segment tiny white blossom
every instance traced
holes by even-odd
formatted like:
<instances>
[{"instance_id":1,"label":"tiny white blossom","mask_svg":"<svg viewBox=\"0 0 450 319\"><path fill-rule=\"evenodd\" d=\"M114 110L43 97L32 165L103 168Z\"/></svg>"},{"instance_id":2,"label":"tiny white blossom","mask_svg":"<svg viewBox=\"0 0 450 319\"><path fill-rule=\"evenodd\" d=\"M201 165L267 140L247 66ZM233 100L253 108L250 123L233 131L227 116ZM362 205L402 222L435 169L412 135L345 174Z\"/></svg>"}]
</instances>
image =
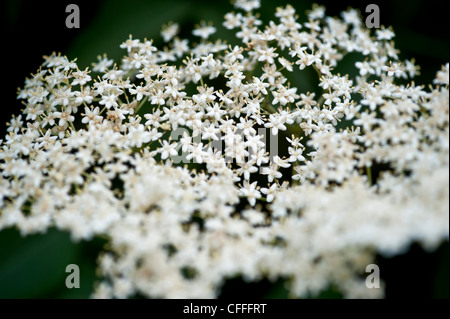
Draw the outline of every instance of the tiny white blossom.
<instances>
[{"instance_id":1,"label":"tiny white blossom","mask_svg":"<svg viewBox=\"0 0 450 319\"><path fill-rule=\"evenodd\" d=\"M205 25L207 24L203 22L202 24L195 29L193 30L192 34L195 36L201 37L203 39L207 39L208 37L216 32L216 28L210 25Z\"/></svg>"},{"instance_id":2,"label":"tiny white blossom","mask_svg":"<svg viewBox=\"0 0 450 319\"><path fill-rule=\"evenodd\" d=\"M98 103L102 105L109 109L112 107L118 107L117 98L118 97L114 94L109 94L111 95L106 95L102 96L102 100Z\"/></svg>"},{"instance_id":3,"label":"tiny white blossom","mask_svg":"<svg viewBox=\"0 0 450 319\"><path fill-rule=\"evenodd\" d=\"M248 200L251 206L255 206L256 202L257 199L261 198L261 194L257 186L257 182L250 183L246 182L244 182L244 186L238 190L241 196L245 196Z\"/></svg>"}]
</instances>

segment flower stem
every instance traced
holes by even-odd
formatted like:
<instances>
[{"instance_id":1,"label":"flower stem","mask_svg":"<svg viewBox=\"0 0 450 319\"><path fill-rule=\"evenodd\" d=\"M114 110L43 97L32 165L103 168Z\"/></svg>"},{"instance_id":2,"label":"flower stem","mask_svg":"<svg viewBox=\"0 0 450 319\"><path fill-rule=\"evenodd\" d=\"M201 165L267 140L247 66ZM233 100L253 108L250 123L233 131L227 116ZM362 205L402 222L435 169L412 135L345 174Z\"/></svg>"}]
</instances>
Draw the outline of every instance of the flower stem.
<instances>
[{"instance_id":1,"label":"flower stem","mask_svg":"<svg viewBox=\"0 0 450 319\"><path fill-rule=\"evenodd\" d=\"M145 103L148 99L148 96L145 96L141 101L139 105L136 107L135 111L136 115L140 109Z\"/></svg>"},{"instance_id":2,"label":"flower stem","mask_svg":"<svg viewBox=\"0 0 450 319\"><path fill-rule=\"evenodd\" d=\"M371 167L369 166L366 167L366 172L368 179L369 185L372 186L373 186L373 181Z\"/></svg>"}]
</instances>

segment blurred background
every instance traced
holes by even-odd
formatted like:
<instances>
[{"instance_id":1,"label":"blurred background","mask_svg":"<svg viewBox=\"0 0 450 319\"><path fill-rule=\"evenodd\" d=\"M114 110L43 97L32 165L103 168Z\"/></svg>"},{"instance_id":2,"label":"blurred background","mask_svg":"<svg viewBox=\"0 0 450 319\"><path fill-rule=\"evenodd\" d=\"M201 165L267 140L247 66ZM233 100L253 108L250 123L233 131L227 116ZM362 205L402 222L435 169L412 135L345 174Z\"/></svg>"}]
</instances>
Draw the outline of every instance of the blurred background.
<instances>
[{"instance_id":1,"label":"blurred background","mask_svg":"<svg viewBox=\"0 0 450 319\"><path fill-rule=\"evenodd\" d=\"M193 26L203 20L213 22L218 31L214 36L235 44L232 32L222 27L223 15L233 9L229 1L193 0L133 0L83 1L79 0L45 1L1 0L1 18L3 75L1 80L0 139L6 134L6 124L13 114L20 114L21 105L16 99L17 88L23 86L25 78L38 69L44 55L59 52L71 59L76 59L81 70L92 63L98 55L105 53L118 62L124 51L118 47L131 33L135 39L152 38L158 46L164 44L159 34L162 25L172 21L180 24L182 37L189 37ZM44 235L35 235L23 238L15 229L8 229L0 232L0 298L89 298L95 279L96 256L106 242L101 239L85 242L72 243L68 234L53 230ZM400 58L407 59L414 57L421 68L421 74L415 81L419 84L429 84L439 68L449 60L449 47L446 34L448 14L444 1L416 0L402 1L352 0L334 1L316 0L262 0L261 19L266 22L274 18L275 7L291 3L296 9L302 23L305 19L304 12L312 7L313 3L324 4L327 9L327 15L336 16L349 7L359 9L363 14L368 3L376 3L380 8L382 25L392 26L396 34L396 47L401 50ZM437 250L430 253L414 244L407 253L391 258L378 257L382 278L386 281L386 298L449 298L449 248L446 242ZM271 283L264 281L248 285L237 278L228 281L223 288L221 297L287 298L282 281ZM81 272L81 289L69 289L65 288L65 266L71 263L79 264ZM80 29L68 29L65 25L66 16L65 7L72 2L80 6ZM311 297L329 298L340 297L335 288L331 287L320 295Z\"/></svg>"}]
</instances>

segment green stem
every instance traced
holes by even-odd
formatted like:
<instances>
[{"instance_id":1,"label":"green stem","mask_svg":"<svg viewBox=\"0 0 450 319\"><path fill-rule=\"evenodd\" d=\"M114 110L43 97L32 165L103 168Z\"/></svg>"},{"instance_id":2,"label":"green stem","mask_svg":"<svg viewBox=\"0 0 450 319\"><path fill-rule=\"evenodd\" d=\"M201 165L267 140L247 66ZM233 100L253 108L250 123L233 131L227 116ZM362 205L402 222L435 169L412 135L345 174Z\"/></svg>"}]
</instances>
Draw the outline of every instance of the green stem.
<instances>
[{"instance_id":1,"label":"green stem","mask_svg":"<svg viewBox=\"0 0 450 319\"><path fill-rule=\"evenodd\" d=\"M326 90L323 90L319 99L317 103L318 108L319 107L322 107L324 102L325 102L324 94ZM316 72L318 76L319 82L323 75L320 71L316 66L315 64L312 64L312 66Z\"/></svg>"},{"instance_id":2,"label":"green stem","mask_svg":"<svg viewBox=\"0 0 450 319\"><path fill-rule=\"evenodd\" d=\"M302 131L299 125L295 125L295 126L291 124L285 124L288 129L289 130L291 134L295 135L297 137L301 137L302 135Z\"/></svg>"},{"instance_id":3,"label":"green stem","mask_svg":"<svg viewBox=\"0 0 450 319\"><path fill-rule=\"evenodd\" d=\"M368 179L369 185L372 186L373 184L372 174L371 167L367 166L366 168L366 172Z\"/></svg>"},{"instance_id":4,"label":"green stem","mask_svg":"<svg viewBox=\"0 0 450 319\"><path fill-rule=\"evenodd\" d=\"M274 114L278 112L271 104L269 101L269 99L266 99L262 106L263 106L263 110L264 109L269 112L269 113Z\"/></svg>"},{"instance_id":5,"label":"green stem","mask_svg":"<svg viewBox=\"0 0 450 319\"><path fill-rule=\"evenodd\" d=\"M322 76L323 78L323 75L320 71L315 65L316 64L312 64L312 65L314 69L318 75L319 81Z\"/></svg>"},{"instance_id":6,"label":"green stem","mask_svg":"<svg viewBox=\"0 0 450 319\"><path fill-rule=\"evenodd\" d=\"M141 101L139 105L137 106L135 110L135 114L137 114L141 107L147 102L148 98L148 96L145 96Z\"/></svg>"},{"instance_id":7,"label":"green stem","mask_svg":"<svg viewBox=\"0 0 450 319\"><path fill-rule=\"evenodd\" d=\"M299 162L296 161L296 162L291 163L291 177L295 175L296 171L295 170L294 164ZM291 179L291 186L296 186L300 185L300 184L299 180L294 180L292 177Z\"/></svg>"},{"instance_id":8,"label":"green stem","mask_svg":"<svg viewBox=\"0 0 450 319\"><path fill-rule=\"evenodd\" d=\"M133 69L131 69L125 74L123 78L126 79L130 77L135 71L136 73L136 70L132 68Z\"/></svg>"},{"instance_id":9,"label":"green stem","mask_svg":"<svg viewBox=\"0 0 450 319\"><path fill-rule=\"evenodd\" d=\"M72 129L74 131L76 131L76 129L72 121L68 121L69 125Z\"/></svg>"},{"instance_id":10,"label":"green stem","mask_svg":"<svg viewBox=\"0 0 450 319\"><path fill-rule=\"evenodd\" d=\"M245 80L248 82L252 81L254 75L257 70L257 66L259 65L259 62L257 61L251 71L246 71L248 72L244 75L246 76Z\"/></svg>"}]
</instances>

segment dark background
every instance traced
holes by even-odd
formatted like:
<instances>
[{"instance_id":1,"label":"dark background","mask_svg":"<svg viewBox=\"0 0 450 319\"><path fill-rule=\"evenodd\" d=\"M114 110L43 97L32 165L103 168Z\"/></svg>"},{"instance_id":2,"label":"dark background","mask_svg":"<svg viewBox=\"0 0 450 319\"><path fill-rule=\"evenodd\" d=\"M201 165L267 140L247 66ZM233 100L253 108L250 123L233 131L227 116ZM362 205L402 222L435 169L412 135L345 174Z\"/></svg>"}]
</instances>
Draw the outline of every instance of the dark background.
<instances>
[{"instance_id":1,"label":"dark background","mask_svg":"<svg viewBox=\"0 0 450 319\"><path fill-rule=\"evenodd\" d=\"M17 88L23 86L25 78L38 69L44 55L59 52L71 59L76 58L81 69L95 61L97 55L105 53L118 62L123 52L118 46L132 34L136 38L154 38L157 45L162 43L159 34L161 25L171 21L179 23L182 28L182 35L189 36L192 26L202 20L213 21L218 31L214 36L232 40L232 32L220 27L225 13L231 11L230 1L191 0L146 1L142 0L76 1L39 1L7 0L1 2L2 62L0 121L0 136L4 136L11 115L20 113L21 105L16 99ZM39 235L23 238L13 229L0 232L0 298L33 298L37 297L60 298L84 298L89 296L95 276L95 256L104 243L100 238L92 242L72 243L68 235L54 230L45 236ZM450 59L447 38L448 11L444 1L413 0L405 1L366 1L348 0L340 1L282 0L278 1L262 0L261 16L264 21L274 18L274 7L290 3L296 8L301 24L305 19L304 11L310 9L313 2L326 5L327 15L336 16L349 7L358 8L363 14L368 3L377 3L381 10L381 25L393 26L396 36L395 40L396 46L401 51L400 58L414 58L422 68L416 83L430 84L437 70ZM428 254L415 244L408 253L390 259L379 257L380 272L387 284L387 297L449 297L448 261L449 249L446 243L436 252ZM240 294L261 297L286 297L281 281L274 286L266 282L246 286L237 279L227 283L223 290L223 297L236 296L237 287ZM81 267L81 289L70 291L64 287L65 265L76 262ZM68 29L65 25L66 14L65 9L69 3L75 3L80 7L81 29ZM321 297L338 297L331 286Z\"/></svg>"}]
</instances>

